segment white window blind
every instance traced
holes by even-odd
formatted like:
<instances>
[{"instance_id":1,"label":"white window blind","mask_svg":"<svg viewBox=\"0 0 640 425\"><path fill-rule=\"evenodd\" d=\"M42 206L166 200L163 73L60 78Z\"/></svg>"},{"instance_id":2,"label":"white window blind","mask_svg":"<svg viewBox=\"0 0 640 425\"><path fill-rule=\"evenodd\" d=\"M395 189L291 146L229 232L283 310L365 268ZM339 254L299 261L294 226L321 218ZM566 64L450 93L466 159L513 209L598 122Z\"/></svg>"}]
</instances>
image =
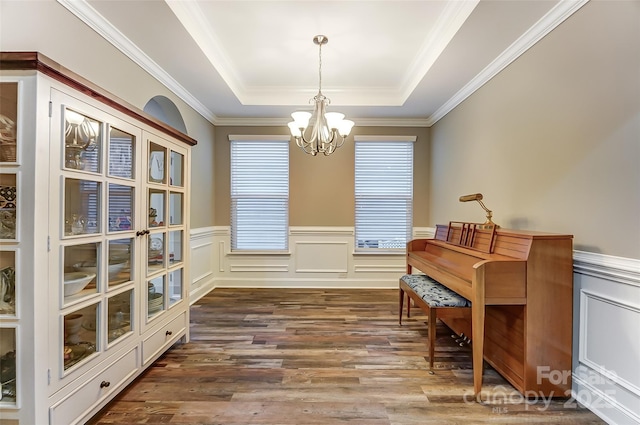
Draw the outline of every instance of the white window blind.
<instances>
[{"instance_id":1,"label":"white window blind","mask_svg":"<svg viewBox=\"0 0 640 425\"><path fill-rule=\"evenodd\" d=\"M355 228L356 246L358 250L377 249L394 249L403 250L412 233L413 161L413 141L398 141L391 138L387 141L378 138L374 140L355 140Z\"/></svg>"},{"instance_id":2,"label":"white window blind","mask_svg":"<svg viewBox=\"0 0 640 425\"><path fill-rule=\"evenodd\" d=\"M230 136L231 148L231 250L288 250L288 208L289 186L289 140L247 140L245 136L236 141Z\"/></svg>"}]
</instances>

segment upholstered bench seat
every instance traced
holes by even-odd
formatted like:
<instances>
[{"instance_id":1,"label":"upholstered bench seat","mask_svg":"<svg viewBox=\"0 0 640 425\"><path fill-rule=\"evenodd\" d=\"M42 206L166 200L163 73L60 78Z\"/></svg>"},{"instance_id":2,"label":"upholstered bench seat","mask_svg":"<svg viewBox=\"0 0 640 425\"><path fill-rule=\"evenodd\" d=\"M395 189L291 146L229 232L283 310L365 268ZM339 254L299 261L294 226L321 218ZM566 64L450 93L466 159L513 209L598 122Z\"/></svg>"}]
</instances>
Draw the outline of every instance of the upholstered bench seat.
<instances>
[{"instance_id":1,"label":"upholstered bench seat","mask_svg":"<svg viewBox=\"0 0 640 425\"><path fill-rule=\"evenodd\" d=\"M404 282L419 296L432 307L471 307L470 301L451 290L430 277L425 275L404 275L399 279Z\"/></svg>"},{"instance_id":2,"label":"upholstered bench seat","mask_svg":"<svg viewBox=\"0 0 640 425\"><path fill-rule=\"evenodd\" d=\"M402 276L399 280L399 324L402 325L402 318L404 299L404 294L407 293L407 317L410 317L410 305L409 298L427 314L428 318L429 358L430 368L433 370L436 333L436 321L438 317L464 317L470 314L471 303L465 298L426 275L412 274Z\"/></svg>"}]
</instances>

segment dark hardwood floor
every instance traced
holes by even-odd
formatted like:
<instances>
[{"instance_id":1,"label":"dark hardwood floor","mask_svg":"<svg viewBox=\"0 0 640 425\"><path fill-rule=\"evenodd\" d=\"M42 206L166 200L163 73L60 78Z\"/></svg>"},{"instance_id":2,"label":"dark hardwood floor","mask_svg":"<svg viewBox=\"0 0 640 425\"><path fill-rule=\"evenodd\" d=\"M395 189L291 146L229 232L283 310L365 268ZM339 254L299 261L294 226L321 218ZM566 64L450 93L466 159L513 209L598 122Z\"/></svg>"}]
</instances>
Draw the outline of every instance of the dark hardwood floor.
<instances>
[{"instance_id":1,"label":"dark hardwood floor","mask_svg":"<svg viewBox=\"0 0 640 425\"><path fill-rule=\"evenodd\" d=\"M181 424L234 425L257 424L332 425L504 424L603 424L597 416L570 400L525 400L494 370L486 365L482 399L483 403L473 402L470 347L458 347L445 326L439 323L434 375L428 372L425 316L417 309L412 309L412 317L399 326L397 314L398 290L284 289L215 289L191 308L191 342L172 348L91 421L93 425L116 424Z\"/></svg>"}]
</instances>

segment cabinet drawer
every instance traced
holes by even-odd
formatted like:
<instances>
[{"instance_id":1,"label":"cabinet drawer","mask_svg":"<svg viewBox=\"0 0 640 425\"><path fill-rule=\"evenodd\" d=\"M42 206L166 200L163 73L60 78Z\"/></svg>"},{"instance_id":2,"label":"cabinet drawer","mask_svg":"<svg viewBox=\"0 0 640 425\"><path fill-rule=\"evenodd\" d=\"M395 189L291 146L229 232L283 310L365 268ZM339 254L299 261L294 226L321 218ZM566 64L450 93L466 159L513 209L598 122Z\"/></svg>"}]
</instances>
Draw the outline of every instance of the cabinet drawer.
<instances>
[{"instance_id":1,"label":"cabinet drawer","mask_svg":"<svg viewBox=\"0 0 640 425\"><path fill-rule=\"evenodd\" d=\"M186 322L186 313L184 312L163 326L142 341L143 366L156 357L159 353L164 351L171 344L184 335L187 323Z\"/></svg>"},{"instance_id":2,"label":"cabinet drawer","mask_svg":"<svg viewBox=\"0 0 640 425\"><path fill-rule=\"evenodd\" d=\"M138 362L138 347L136 347L121 356L96 376L74 390L70 394L50 408L50 425L67 424L76 424L81 419L93 408L99 403L117 394L124 382L130 377L136 373L139 367Z\"/></svg>"}]
</instances>

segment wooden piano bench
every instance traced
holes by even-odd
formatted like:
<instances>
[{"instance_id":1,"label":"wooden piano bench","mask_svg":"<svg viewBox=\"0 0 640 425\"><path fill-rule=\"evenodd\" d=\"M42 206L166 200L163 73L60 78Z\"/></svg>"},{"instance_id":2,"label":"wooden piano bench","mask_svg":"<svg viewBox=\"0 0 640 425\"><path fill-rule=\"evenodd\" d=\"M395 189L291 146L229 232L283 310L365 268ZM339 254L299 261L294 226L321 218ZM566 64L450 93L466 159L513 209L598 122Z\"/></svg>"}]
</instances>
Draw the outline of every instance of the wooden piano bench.
<instances>
[{"instance_id":1,"label":"wooden piano bench","mask_svg":"<svg viewBox=\"0 0 640 425\"><path fill-rule=\"evenodd\" d=\"M419 274L403 275L399 280L399 324L402 325L402 317L405 292L407 296L407 317L410 317L410 304L409 297L413 300L415 305L420 307L428 317L429 361L430 369L433 369L436 334L436 319L439 317L462 317L470 315L471 305L470 301L436 281L428 276Z\"/></svg>"}]
</instances>

